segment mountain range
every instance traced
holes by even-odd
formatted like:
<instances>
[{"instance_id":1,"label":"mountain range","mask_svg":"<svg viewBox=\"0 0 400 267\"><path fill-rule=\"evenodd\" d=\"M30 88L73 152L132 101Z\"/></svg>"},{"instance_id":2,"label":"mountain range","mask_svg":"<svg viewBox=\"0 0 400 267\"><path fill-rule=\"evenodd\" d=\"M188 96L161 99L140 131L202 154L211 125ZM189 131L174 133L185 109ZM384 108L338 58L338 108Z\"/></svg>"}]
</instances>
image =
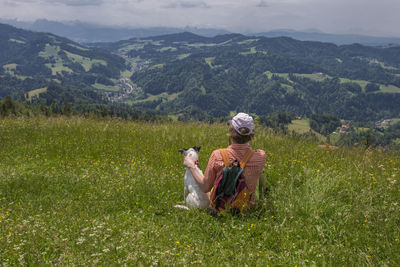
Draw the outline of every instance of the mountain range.
<instances>
[{"instance_id":1,"label":"mountain range","mask_svg":"<svg viewBox=\"0 0 400 267\"><path fill-rule=\"evenodd\" d=\"M39 32L46 32L65 37L70 39L76 42L83 43L108 42L115 42L121 40L133 38L138 38L161 35L184 32L185 31L189 31L199 35L212 37L211 36L230 33L228 31L220 29L189 27L180 28L166 27L146 27L148 28L136 27L108 26L78 21L65 22L51 21L45 19L41 19L31 22L27 22L21 21L0 19L0 23L5 23L19 28Z\"/></svg>"},{"instance_id":2,"label":"mountain range","mask_svg":"<svg viewBox=\"0 0 400 267\"><path fill-rule=\"evenodd\" d=\"M67 102L73 105L83 105L91 103L127 103L141 109L157 110L161 113L195 117L201 119L208 116L225 116L234 111L244 111L259 114L288 111L303 116L314 114L330 113L344 119L359 120L400 117L400 46L374 47L357 44L339 46L332 43L301 41L286 37L269 38L261 36L249 36L238 34L228 34L206 37L187 32L131 39L106 43L93 43L89 47L49 33L39 33L20 29L0 23L0 97L11 95L23 101L35 99L39 103L50 104Z\"/></svg>"},{"instance_id":3,"label":"mountain range","mask_svg":"<svg viewBox=\"0 0 400 267\"><path fill-rule=\"evenodd\" d=\"M185 32L190 32L201 36L212 37L225 34L230 34L231 32L221 29L190 27L175 28L169 27L134 27L108 26L77 21L64 22L52 21L41 19L30 22L12 20L0 19L0 23L5 23L20 28L38 32L46 32L65 37L80 43L109 42L113 42L133 38L143 38L153 36L162 35ZM253 36L276 37L290 37L294 39L305 41L316 41L333 43L338 45L358 43L360 44L374 46L400 45L400 38L392 37L380 37L355 34L336 34L326 33L315 30L298 31L286 29L274 30L262 32L247 32L242 34Z\"/></svg>"}]
</instances>

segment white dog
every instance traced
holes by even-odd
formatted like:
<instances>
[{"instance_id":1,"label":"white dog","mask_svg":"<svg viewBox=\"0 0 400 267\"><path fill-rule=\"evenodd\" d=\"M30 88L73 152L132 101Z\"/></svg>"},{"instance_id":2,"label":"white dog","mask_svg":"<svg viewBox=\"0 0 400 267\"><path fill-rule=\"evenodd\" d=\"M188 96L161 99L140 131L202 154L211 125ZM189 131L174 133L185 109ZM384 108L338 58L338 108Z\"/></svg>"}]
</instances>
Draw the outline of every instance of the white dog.
<instances>
[{"instance_id":1,"label":"white dog","mask_svg":"<svg viewBox=\"0 0 400 267\"><path fill-rule=\"evenodd\" d=\"M187 207L194 208L207 208L209 204L209 200L207 195L202 191L197 183L194 178L190 170L186 167L186 172L184 178L184 198L186 206L176 205L177 208L187 209ZM183 154L184 157L191 155L193 159L197 162L198 160L198 153L200 150L200 146L196 146L188 149L179 149L179 152ZM197 166L202 174L201 169Z\"/></svg>"}]
</instances>

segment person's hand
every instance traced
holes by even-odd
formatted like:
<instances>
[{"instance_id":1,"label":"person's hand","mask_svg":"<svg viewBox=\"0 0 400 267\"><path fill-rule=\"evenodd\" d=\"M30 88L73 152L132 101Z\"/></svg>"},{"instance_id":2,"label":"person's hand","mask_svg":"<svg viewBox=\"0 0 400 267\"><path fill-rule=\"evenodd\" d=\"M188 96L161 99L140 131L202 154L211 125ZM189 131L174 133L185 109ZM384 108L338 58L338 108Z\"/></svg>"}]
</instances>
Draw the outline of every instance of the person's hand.
<instances>
[{"instance_id":1,"label":"person's hand","mask_svg":"<svg viewBox=\"0 0 400 267\"><path fill-rule=\"evenodd\" d=\"M185 157L184 160L183 165L188 168L192 168L195 167L195 162L192 156L193 155L189 155Z\"/></svg>"}]
</instances>

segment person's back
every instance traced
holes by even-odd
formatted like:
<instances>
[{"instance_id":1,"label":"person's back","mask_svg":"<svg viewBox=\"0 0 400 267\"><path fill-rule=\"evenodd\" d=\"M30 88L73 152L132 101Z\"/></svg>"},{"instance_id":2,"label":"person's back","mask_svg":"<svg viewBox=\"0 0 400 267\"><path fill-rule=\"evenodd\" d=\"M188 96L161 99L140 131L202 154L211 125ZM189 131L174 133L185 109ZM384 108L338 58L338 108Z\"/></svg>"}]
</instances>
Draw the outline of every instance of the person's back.
<instances>
[{"instance_id":1,"label":"person's back","mask_svg":"<svg viewBox=\"0 0 400 267\"><path fill-rule=\"evenodd\" d=\"M262 150L256 150L252 156L248 161L244 170L244 177L250 193L254 193L257 187L258 180L261 173L264 167L266 159L266 153ZM215 183L215 179L220 176L225 165L223 158L219 150L215 150L211 155L204 175L208 182L213 185ZM240 161L251 147L247 144L236 144L234 143L226 148L230 161L236 160Z\"/></svg>"},{"instance_id":2,"label":"person's back","mask_svg":"<svg viewBox=\"0 0 400 267\"><path fill-rule=\"evenodd\" d=\"M250 141L254 138L254 125L253 118L247 114L243 113L239 113L234 117L230 123L229 131L228 135L233 143L227 149L230 161L236 160L240 161L251 147L248 143ZM215 150L211 155L206 169L204 175L199 174L194 167L194 163L189 159L185 159L184 165L190 169L194 177L204 192L210 192L217 178L220 176L225 165L220 150ZM262 150L255 150L255 152L248 161L244 170L245 180L250 193L252 194L252 204L255 200L255 192L260 175L264 167L266 160L266 153Z\"/></svg>"}]
</instances>

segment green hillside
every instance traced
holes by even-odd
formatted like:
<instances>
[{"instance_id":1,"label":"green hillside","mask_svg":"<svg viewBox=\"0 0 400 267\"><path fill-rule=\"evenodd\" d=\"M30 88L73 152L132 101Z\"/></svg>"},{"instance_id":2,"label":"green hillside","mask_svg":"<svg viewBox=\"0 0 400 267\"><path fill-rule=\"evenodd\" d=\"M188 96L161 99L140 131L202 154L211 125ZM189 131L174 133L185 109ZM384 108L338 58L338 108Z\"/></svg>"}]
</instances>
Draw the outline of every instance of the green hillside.
<instances>
[{"instance_id":1,"label":"green hillside","mask_svg":"<svg viewBox=\"0 0 400 267\"><path fill-rule=\"evenodd\" d=\"M30 99L28 92L42 88L57 87L64 97L54 94L51 89L41 94L32 104L50 104L80 106L82 102L103 103L126 103L142 110L156 110L162 114L202 120L212 117L222 117L238 110L263 115L279 112L291 112L299 116L309 117L313 114L332 114L342 119L357 121L373 121L400 116L400 47L371 47L354 44L339 46L327 43L300 41L284 37L272 38L227 34L210 38L188 33L184 33L133 39L112 43L92 44L100 48L82 46L67 39L46 33L35 33L0 24L0 80L0 98L9 95L22 102Z\"/></svg>"},{"instance_id":2,"label":"green hillside","mask_svg":"<svg viewBox=\"0 0 400 267\"><path fill-rule=\"evenodd\" d=\"M199 118L206 116L225 116L233 110L243 110L259 114L268 114L272 112L293 112L299 115L309 116L314 113L332 113L341 118L353 120L376 120L383 117L395 117L399 115L398 103L400 95L400 66L399 47L381 48L356 45L337 46L332 44L313 42L303 42L288 38L256 38L235 34L206 38L187 33L183 33L148 38L127 40L109 45L108 49L143 67L134 72L131 80L141 88L148 97L132 103L138 107L154 108L170 114L188 113ZM155 95L165 95L180 93L178 97L171 100L154 100ZM378 91L370 91L365 89L368 84L377 84Z\"/></svg>"},{"instance_id":3,"label":"green hillside","mask_svg":"<svg viewBox=\"0 0 400 267\"><path fill-rule=\"evenodd\" d=\"M225 124L142 123L117 120L92 120L80 118L17 118L12 117L0 120L0 230L0 266L26 265L31 266L56 265L123 265L146 266L190 265L307 266L398 266L400 262L400 197L398 177L400 166L400 154L374 150L354 149L322 150L313 142L306 139L282 136L257 127L253 147L266 150L267 160L264 171L269 191L256 208L243 217L223 216L219 218L211 216L207 211L196 210L186 211L174 209L173 205L183 202L183 160L178 148L201 145L200 163L204 171L208 157L213 150L227 145Z\"/></svg>"},{"instance_id":4,"label":"green hillside","mask_svg":"<svg viewBox=\"0 0 400 267\"><path fill-rule=\"evenodd\" d=\"M119 57L98 49L88 48L61 37L46 33L36 33L15 28L4 24L0 24L0 48L2 52L0 55L0 97L7 95L13 95L21 100L26 92L49 86L51 84L57 84L65 86L72 86L78 88L96 88L95 84L100 84L106 87L115 85L114 80L120 78L121 72L125 71L125 63L123 59Z\"/></svg>"}]
</instances>

